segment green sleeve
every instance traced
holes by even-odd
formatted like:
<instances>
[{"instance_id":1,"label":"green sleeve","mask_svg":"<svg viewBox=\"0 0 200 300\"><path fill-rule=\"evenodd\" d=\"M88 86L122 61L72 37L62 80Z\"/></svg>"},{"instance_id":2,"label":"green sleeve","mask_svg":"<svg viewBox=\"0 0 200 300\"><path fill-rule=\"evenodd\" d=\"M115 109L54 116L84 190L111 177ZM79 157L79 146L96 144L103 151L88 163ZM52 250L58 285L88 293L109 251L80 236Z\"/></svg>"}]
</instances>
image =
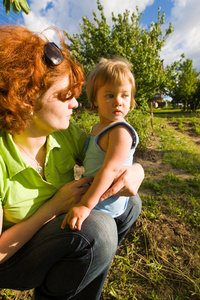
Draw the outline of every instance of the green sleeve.
<instances>
[{"instance_id":1,"label":"green sleeve","mask_svg":"<svg viewBox=\"0 0 200 300\"><path fill-rule=\"evenodd\" d=\"M86 132L81 129L75 124L71 122L70 121L69 131L71 135L70 135L73 139L74 144L75 148L74 149L76 157L77 158L81 160L83 160L85 156L85 145L87 136Z\"/></svg>"}]
</instances>

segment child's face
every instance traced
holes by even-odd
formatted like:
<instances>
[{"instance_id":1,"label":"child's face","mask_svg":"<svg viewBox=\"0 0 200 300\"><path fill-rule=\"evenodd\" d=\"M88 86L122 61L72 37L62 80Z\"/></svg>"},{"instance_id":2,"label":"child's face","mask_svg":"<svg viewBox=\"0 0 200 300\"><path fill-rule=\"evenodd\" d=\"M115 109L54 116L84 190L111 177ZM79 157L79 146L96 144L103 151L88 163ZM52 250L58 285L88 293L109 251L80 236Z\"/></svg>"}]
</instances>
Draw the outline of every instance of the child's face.
<instances>
[{"instance_id":1,"label":"child's face","mask_svg":"<svg viewBox=\"0 0 200 300\"><path fill-rule=\"evenodd\" d=\"M107 123L112 122L119 121L123 120L126 115L129 111L130 107L132 90L132 87L130 83L127 79L124 79L120 84L116 82L114 84L112 83L108 83L98 89L96 100L94 104L98 107L98 112L100 119L101 122Z\"/></svg>"}]
</instances>

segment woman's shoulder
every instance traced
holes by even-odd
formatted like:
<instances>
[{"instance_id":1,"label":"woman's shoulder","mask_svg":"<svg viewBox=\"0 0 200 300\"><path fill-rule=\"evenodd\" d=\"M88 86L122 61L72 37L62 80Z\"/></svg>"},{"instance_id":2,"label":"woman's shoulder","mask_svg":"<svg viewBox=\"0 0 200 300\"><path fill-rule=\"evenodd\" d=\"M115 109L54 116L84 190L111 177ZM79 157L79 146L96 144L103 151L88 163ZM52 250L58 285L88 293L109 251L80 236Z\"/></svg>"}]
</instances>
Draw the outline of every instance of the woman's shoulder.
<instances>
[{"instance_id":1,"label":"woman's shoulder","mask_svg":"<svg viewBox=\"0 0 200 300\"><path fill-rule=\"evenodd\" d=\"M5 137L9 134L7 132L1 129L0 130L0 139L6 138Z\"/></svg>"},{"instance_id":2,"label":"woman's shoulder","mask_svg":"<svg viewBox=\"0 0 200 300\"><path fill-rule=\"evenodd\" d=\"M1 129L0 130L0 154L1 156L3 152L8 151L9 151L9 143L10 135L5 131Z\"/></svg>"},{"instance_id":3,"label":"woman's shoulder","mask_svg":"<svg viewBox=\"0 0 200 300\"><path fill-rule=\"evenodd\" d=\"M7 173L7 168L5 160L5 156L7 156L5 152L10 151L6 148L5 147L5 142L3 136L4 138L4 133L0 132L0 181L1 182L2 179L3 181L3 177L4 179ZM0 187L1 187L1 183L0 183ZM7 149L6 151L4 150Z\"/></svg>"},{"instance_id":4,"label":"woman's shoulder","mask_svg":"<svg viewBox=\"0 0 200 300\"><path fill-rule=\"evenodd\" d=\"M49 139L49 143L55 147L57 146L62 148L64 150L62 151L67 151L70 149L72 150L70 151L80 152L84 149L87 136L86 132L81 129L75 124L71 122L68 128L64 130L58 131L51 134Z\"/></svg>"}]
</instances>

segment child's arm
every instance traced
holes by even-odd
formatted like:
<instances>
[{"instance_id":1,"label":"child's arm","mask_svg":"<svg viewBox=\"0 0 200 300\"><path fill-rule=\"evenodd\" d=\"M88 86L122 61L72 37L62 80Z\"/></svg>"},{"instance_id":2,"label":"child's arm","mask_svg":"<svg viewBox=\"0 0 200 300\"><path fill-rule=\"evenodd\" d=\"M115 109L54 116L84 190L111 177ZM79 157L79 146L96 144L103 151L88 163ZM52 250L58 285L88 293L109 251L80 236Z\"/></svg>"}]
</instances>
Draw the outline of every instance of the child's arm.
<instances>
[{"instance_id":1,"label":"child's arm","mask_svg":"<svg viewBox=\"0 0 200 300\"><path fill-rule=\"evenodd\" d=\"M96 205L99 201L102 194L110 187L126 159L131 148L133 140L130 132L128 128L123 125L119 125L112 128L108 133L108 145L103 165L97 173L89 189L86 194L82 197L81 202L76 206L71 209L66 216L62 224L62 229L68 223L72 229L78 228L80 231L82 222L86 219L90 212Z\"/></svg>"}]
</instances>

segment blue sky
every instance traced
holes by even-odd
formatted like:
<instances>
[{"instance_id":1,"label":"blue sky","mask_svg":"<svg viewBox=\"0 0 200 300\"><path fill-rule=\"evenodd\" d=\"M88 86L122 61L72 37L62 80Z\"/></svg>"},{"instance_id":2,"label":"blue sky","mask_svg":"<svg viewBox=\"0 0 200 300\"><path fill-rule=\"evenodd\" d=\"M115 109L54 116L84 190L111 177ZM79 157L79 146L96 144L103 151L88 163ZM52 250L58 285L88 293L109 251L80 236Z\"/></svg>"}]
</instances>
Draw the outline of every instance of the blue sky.
<instances>
[{"instance_id":1,"label":"blue sky","mask_svg":"<svg viewBox=\"0 0 200 300\"><path fill-rule=\"evenodd\" d=\"M114 0L101 0L101 3L104 7L104 12L107 18L108 23L111 22L111 11L117 16L118 13L123 13L127 8L131 13L134 12L137 5L142 15L141 22L144 27L149 26L153 22L157 22L157 17L158 7L161 7L161 10L165 12L165 24L163 27L163 31L168 25L170 21L174 27L174 31L167 39L166 44L163 48L161 54L161 58L164 59L164 66L180 59L181 54L184 53L186 57L192 59L194 67L200 72L200 56L199 52L200 48L200 7L199 0ZM92 16L92 11L94 10L98 12L96 0L28 0L30 11L29 15L21 14L15 14L12 10L7 17L3 4L3 0L0 0L0 24L6 24L10 23L19 25L23 25L34 31L41 31L50 26L55 26L62 30L67 30L70 34L77 33L83 16L87 16L90 20Z\"/></svg>"}]
</instances>

